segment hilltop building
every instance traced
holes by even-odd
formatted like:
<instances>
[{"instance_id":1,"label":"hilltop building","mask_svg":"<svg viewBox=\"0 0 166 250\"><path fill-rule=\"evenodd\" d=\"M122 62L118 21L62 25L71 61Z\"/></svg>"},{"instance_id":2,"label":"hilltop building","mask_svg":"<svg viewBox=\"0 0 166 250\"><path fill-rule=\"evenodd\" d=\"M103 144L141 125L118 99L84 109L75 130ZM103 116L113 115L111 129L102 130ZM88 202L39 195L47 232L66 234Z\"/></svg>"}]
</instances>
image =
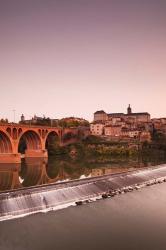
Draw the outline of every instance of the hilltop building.
<instances>
[{"instance_id":1,"label":"hilltop building","mask_svg":"<svg viewBox=\"0 0 166 250\"><path fill-rule=\"evenodd\" d=\"M111 138L122 138L126 137L131 138L141 138L141 140L150 140L150 133L151 133L153 129L153 125L151 121L150 114L147 112L143 112L133 113L130 104L127 108L127 113L107 113L103 110L97 111L94 114L94 120L90 125L91 134L93 135L110 137Z\"/></svg>"},{"instance_id":2,"label":"hilltop building","mask_svg":"<svg viewBox=\"0 0 166 250\"><path fill-rule=\"evenodd\" d=\"M93 123L91 124L90 125L90 130L92 135L96 135L99 136L104 135L104 124L102 123Z\"/></svg>"},{"instance_id":3,"label":"hilltop building","mask_svg":"<svg viewBox=\"0 0 166 250\"><path fill-rule=\"evenodd\" d=\"M32 125L36 125L51 126L56 126L58 122L58 119L54 119L46 118L45 116L41 117L34 115L35 116L30 119L25 119L25 117L22 113L21 118L21 119L19 123L23 124Z\"/></svg>"},{"instance_id":4,"label":"hilltop building","mask_svg":"<svg viewBox=\"0 0 166 250\"><path fill-rule=\"evenodd\" d=\"M35 115L32 118L32 119L27 120L23 114L22 113L20 122L21 124L34 125L51 126L51 127L53 126L57 127L57 126L65 128L78 127L79 127L80 130L83 130L88 131L89 129L89 122L86 120L82 118L74 117L69 117L63 118L59 120L60 119L53 119L44 117L46 116L40 117L39 117Z\"/></svg>"},{"instance_id":5,"label":"hilltop building","mask_svg":"<svg viewBox=\"0 0 166 250\"><path fill-rule=\"evenodd\" d=\"M117 137L121 135L121 126L119 125L106 125L104 128L104 133L106 136Z\"/></svg>"},{"instance_id":6,"label":"hilltop building","mask_svg":"<svg viewBox=\"0 0 166 250\"><path fill-rule=\"evenodd\" d=\"M120 121L128 121L126 120L133 122L149 122L150 120L150 114L147 112L145 112L133 113L130 104L129 105L127 109L127 114L123 113L108 113L108 114L104 111L103 110L97 111L94 114L94 122L104 122L112 120L116 120L118 119Z\"/></svg>"},{"instance_id":7,"label":"hilltop building","mask_svg":"<svg viewBox=\"0 0 166 250\"><path fill-rule=\"evenodd\" d=\"M132 110L130 104L129 105L127 109L127 113L128 115L132 114Z\"/></svg>"},{"instance_id":8,"label":"hilltop building","mask_svg":"<svg viewBox=\"0 0 166 250\"><path fill-rule=\"evenodd\" d=\"M166 135L166 118L155 118L151 120L153 125L154 130L159 132L165 135Z\"/></svg>"},{"instance_id":9,"label":"hilltop building","mask_svg":"<svg viewBox=\"0 0 166 250\"><path fill-rule=\"evenodd\" d=\"M21 119L20 123L27 124L37 124L40 120L40 122L43 121L44 118L43 117L39 117L35 115L33 115L35 116L30 119L25 119L25 117L22 113L21 118Z\"/></svg>"},{"instance_id":10,"label":"hilltop building","mask_svg":"<svg viewBox=\"0 0 166 250\"><path fill-rule=\"evenodd\" d=\"M94 122L99 121L103 121L101 122L108 120L108 114L107 114L102 110L98 111L97 110L94 114Z\"/></svg>"}]
</instances>

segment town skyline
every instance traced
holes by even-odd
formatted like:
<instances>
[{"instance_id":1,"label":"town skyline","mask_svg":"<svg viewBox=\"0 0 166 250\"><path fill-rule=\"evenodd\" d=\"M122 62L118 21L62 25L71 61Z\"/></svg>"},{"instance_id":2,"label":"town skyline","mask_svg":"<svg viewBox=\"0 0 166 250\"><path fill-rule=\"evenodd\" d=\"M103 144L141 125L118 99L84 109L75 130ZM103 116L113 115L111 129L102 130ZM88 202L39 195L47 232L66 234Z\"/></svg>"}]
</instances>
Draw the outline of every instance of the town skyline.
<instances>
[{"instance_id":1,"label":"town skyline","mask_svg":"<svg viewBox=\"0 0 166 250\"><path fill-rule=\"evenodd\" d=\"M152 117L165 117L165 106L164 106L166 87L165 63L166 59L166 52L165 48L166 40L166 17L165 12L166 2L159 0L132 1L128 0L106 1L93 0L50 1L31 1L25 2L18 0L13 1L0 1L0 34L1 38L0 51L1 56L0 69L0 104L1 108L0 117L6 117L13 122L13 110L15 110L15 116L17 121L22 113L30 117L35 113L40 116L44 114L49 117L58 117L75 116L84 118L91 121L93 112L103 109L107 112L124 112L129 102L136 112L148 111Z\"/></svg>"},{"instance_id":2,"label":"town skyline","mask_svg":"<svg viewBox=\"0 0 166 250\"><path fill-rule=\"evenodd\" d=\"M109 111L107 112L106 110L102 109L100 109L93 111L93 113L88 116L90 117L91 115L91 119L87 119L86 117L80 116L74 115L76 114L70 115L71 114L64 116L62 115L61 117L53 116L49 116L46 114L41 113L43 112L37 113L35 113L35 112L30 115L23 112L19 114L17 114L16 110L11 110L12 114L11 115L11 120L6 116L2 117L1 115L0 119L8 119L9 122L16 122L16 123L20 121L21 119L21 117L23 114L26 120L30 120L34 118L35 116L38 117L54 119L60 119L73 117L78 118L84 119L90 122L92 122L94 119L94 115L96 111L104 111L104 112L109 114L113 113L118 114L118 113L127 114L128 107L130 106L131 108L131 113L149 113L151 117L151 119L160 118L165 118L166 116L159 116L153 117L150 112L149 112L146 110L137 111L133 108L134 106L130 104L128 104L125 109L124 109L119 112L119 110Z\"/></svg>"},{"instance_id":3,"label":"town skyline","mask_svg":"<svg viewBox=\"0 0 166 250\"><path fill-rule=\"evenodd\" d=\"M130 106L131 110L131 113L146 113L150 115L151 119L155 119L166 118L166 116L159 116L153 117L150 112L146 111L148 110L140 111L136 111L131 104L129 104L127 105L125 110L118 112L120 111L115 110L115 112L106 112L106 110L102 109L95 110L91 115L91 119L86 119L86 117L82 117L74 115L69 115L60 117L54 116L49 117L47 114L43 114L41 113L39 114L35 113L31 115L26 115L25 113L21 113L20 116L16 113L16 110L12 110L13 114L12 114L13 116L10 121L8 118L9 117L0 117L0 119L4 120L7 119L10 123L15 122L17 123L21 121L21 117L24 116L24 119L27 120L32 120L36 117L37 118L46 118L53 120L55 119L59 120L67 118L78 118L87 120L89 122L93 122L94 120L94 114L97 112L103 111L107 114L124 114L124 115L128 113L128 109Z\"/></svg>"}]
</instances>

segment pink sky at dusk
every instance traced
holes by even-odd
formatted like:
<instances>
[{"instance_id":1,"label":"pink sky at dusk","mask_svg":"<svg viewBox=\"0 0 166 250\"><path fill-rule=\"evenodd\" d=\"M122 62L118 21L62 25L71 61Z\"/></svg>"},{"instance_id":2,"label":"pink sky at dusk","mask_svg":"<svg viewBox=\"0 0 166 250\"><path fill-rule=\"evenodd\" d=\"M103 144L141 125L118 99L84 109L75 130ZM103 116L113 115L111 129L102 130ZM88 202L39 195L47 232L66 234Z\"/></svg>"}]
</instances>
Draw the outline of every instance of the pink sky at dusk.
<instances>
[{"instance_id":1,"label":"pink sky at dusk","mask_svg":"<svg viewBox=\"0 0 166 250\"><path fill-rule=\"evenodd\" d=\"M8 118L13 121L13 109L16 110L17 121L21 114L25 114L27 119L36 114L40 116L44 114L52 118L60 118L66 116L77 116L92 120L95 110L103 109L107 112L125 112L129 102L135 112L149 112L154 117L166 117L166 106L165 102L166 88L166 1L158 0L60 0L27 0L1 0L0 6L0 117Z\"/></svg>"}]
</instances>

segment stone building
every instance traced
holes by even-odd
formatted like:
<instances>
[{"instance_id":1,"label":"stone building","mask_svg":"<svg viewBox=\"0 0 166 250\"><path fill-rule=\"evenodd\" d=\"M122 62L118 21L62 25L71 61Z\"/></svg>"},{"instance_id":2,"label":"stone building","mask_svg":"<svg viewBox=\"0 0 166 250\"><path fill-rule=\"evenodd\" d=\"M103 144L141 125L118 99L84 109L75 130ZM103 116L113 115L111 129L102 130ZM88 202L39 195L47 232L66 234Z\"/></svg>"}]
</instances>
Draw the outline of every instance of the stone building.
<instances>
[{"instance_id":1,"label":"stone building","mask_svg":"<svg viewBox=\"0 0 166 250\"><path fill-rule=\"evenodd\" d=\"M108 114L104 111L103 110L97 111L94 113L94 121L91 125L91 134L96 135L106 135L104 136L109 137L136 138L140 138L140 134L143 141L146 137L148 141L150 137L150 133L153 133L153 125L150 118L150 114L147 112L143 112L133 113L130 104L127 108L127 113L108 113ZM160 123L160 129L161 127L161 121L154 121L158 128ZM165 121L163 118L162 122L164 123ZM144 133L141 132L146 132Z\"/></svg>"},{"instance_id":2,"label":"stone building","mask_svg":"<svg viewBox=\"0 0 166 250\"><path fill-rule=\"evenodd\" d=\"M25 119L25 117L22 113L21 118L22 119L18 122L21 124L34 125L52 126L57 126L59 120L57 119L51 119L48 117L47 119L45 116L41 117L35 115L30 119Z\"/></svg>"},{"instance_id":3,"label":"stone building","mask_svg":"<svg viewBox=\"0 0 166 250\"><path fill-rule=\"evenodd\" d=\"M104 134L104 124L102 123L91 123L90 126L90 131L92 135L95 135L100 136Z\"/></svg>"},{"instance_id":4,"label":"stone building","mask_svg":"<svg viewBox=\"0 0 166 250\"><path fill-rule=\"evenodd\" d=\"M104 135L107 136L113 137L117 137L121 136L121 126L119 125L108 125L104 127Z\"/></svg>"},{"instance_id":5,"label":"stone building","mask_svg":"<svg viewBox=\"0 0 166 250\"><path fill-rule=\"evenodd\" d=\"M119 120L124 120L125 116L125 114L123 113L109 113L108 116L108 120L116 119Z\"/></svg>"},{"instance_id":6,"label":"stone building","mask_svg":"<svg viewBox=\"0 0 166 250\"><path fill-rule=\"evenodd\" d=\"M102 110L98 111L97 110L94 114L94 122L99 121L103 121L101 122L108 120L108 115Z\"/></svg>"},{"instance_id":7,"label":"stone building","mask_svg":"<svg viewBox=\"0 0 166 250\"><path fill-rule=\"evenodd\" d=\"M139 122L149 122L150 120L150 114L146 112L142 112L140 113L134 113L128 114L126 115L126 119L136 123Z\"/></svg>"},{"instance_id":8,"label":"stone building","mask_svg":"<svg viewBox=\"0 0 166 250\"><path fill-rule=\"evenodd\" d=\"M166 135L166 118L154 118L151 120L153 127L154 131L156 131L165 135Z\"/></svg>"},{"instance_id":9,"label":"stone building","mask_svg":"<svg viewBox=\"0 0 166 250\"><path fill-rule=\"evenodd\" d=\"M30 119L25 119L25 117L22 113L21 118L21 119L20 123L27 124L38 124L36 123L41 122L46 118L44 117L39 117L35 115L33 115L35 116Z\"/></svg>"},{"instance_id":10,"label":"stone building","mask_svg":"<svg viewBox=\"0 0 166 250\"><path fill-rule=\"evenodd\" d=\"M100 121L104 122L111 121L120 121L118 120L125 121L129 121L133 123L142 122L150 122L150 114L147 112L143 112L133 113L130 104L129 105L127 109L127 114L123 113L108 113L108 114L104 111L103 110L97 111L94 114L94 121ZM115 125L115 122L114 123Z\"/></svg>"},{"instance_id":11,"label":"stone building","mask_svg":"<svg viewBox=\"0 0 166 250\"><path fill-rule=\"evenodd\" d=\"M122 132L121 133L122 137L129 138L135 138L135 139L139 137L140 131L138 129L134 129L122 128Z\"/></svg>"},{"instance_id":12,"label":"stone building","mask_svg":"<svg viewBox=\"0 0 166 250\"><path fill-rule=\"evenodd\" d=\"M151 140L151 133L147 131L142 131L140 134L140 141L142 142L146 141L150 142Z\"/></svg>"},{"instance_id":13,"label":"stone building","mask_svg":"<svg viewBox=\"0 0 166 250\"><path fill-rule=\"evenodd\" d=\"M127 120L130 120L137 123L138 122L149 122L150 120L150 114L147 112L143 112L133 113L131 108L130 103L127 109L127 114L125 115Z\"/></svg>"}]
</instances>

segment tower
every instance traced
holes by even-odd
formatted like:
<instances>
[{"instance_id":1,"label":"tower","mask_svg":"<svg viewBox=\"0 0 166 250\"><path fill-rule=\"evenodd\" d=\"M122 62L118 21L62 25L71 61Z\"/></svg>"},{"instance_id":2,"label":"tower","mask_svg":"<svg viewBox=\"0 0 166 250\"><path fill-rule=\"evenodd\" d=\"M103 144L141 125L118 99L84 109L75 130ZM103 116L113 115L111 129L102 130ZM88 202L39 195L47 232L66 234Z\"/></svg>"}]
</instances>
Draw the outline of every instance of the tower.
<instances>
[{"instance_id":1,"label":"tower","mask_svg":"<svg viewBox=\"0 0 166 250\"><path fill-rule=\"evenodd\" d=\"M23 114L21 116L21 122L24 122L25 120L25 118Z\"/></svg>"},{"instance_id":2,"label":"tower","mask_svg":"<svg viewBox=\"0 0 166 250\"><path fill-rule=\"evenodd\" d=\"M130 104L129 105L127 109L127 114L131 114L132 112L132 110Z\"/></svg>"}]
</instances>

